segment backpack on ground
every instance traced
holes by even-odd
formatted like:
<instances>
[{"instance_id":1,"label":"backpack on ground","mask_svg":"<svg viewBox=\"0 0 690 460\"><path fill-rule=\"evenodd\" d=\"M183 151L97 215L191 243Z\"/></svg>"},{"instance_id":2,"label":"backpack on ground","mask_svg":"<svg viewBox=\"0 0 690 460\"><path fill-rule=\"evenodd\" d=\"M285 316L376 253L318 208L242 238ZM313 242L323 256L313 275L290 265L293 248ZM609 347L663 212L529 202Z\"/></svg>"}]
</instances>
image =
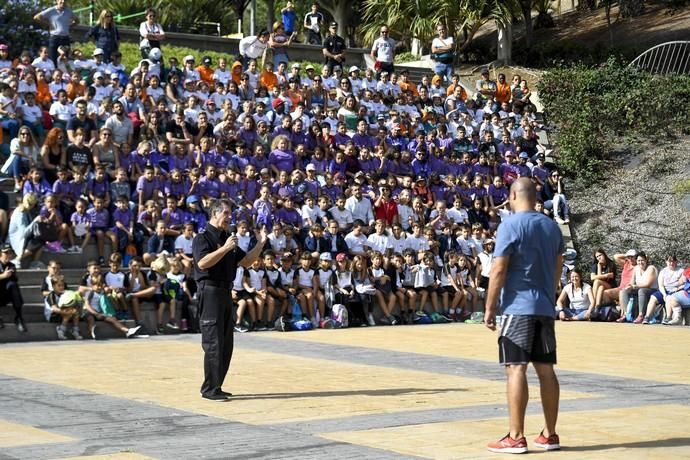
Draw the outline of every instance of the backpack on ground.
<instances>
[{"instance_id":1,"label":"backpack on ground","mask_svg":"<svg viewBox=\"0 0 690 460\"><path fill-rule=\"evenodd\" d=\"M347 309L344 304L334 304L332 307L332 311L331 318L339 324L339 326L344 328L349 326L349 317Z\"/></svg>"}]
</instances>

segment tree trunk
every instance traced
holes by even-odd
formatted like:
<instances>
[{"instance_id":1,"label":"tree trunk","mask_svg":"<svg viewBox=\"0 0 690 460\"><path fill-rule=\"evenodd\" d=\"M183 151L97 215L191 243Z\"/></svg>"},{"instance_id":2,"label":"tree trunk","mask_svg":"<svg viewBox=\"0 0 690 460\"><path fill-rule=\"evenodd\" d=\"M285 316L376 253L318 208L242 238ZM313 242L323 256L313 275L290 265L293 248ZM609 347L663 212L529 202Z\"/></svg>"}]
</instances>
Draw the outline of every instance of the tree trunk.
<instances>
[{"instance_id":1,"label":"tree trunk","mask_svg":"<svg viewBox=\"0 0 690 460\"><path fill-rule=\"evenodd\" d=\"M347 37L348 27L349 23L348 18L349 17L348 13L351 12L351 8L348 2L343 0L336 0L333 11L331 13L338 24L338 34L342 37Z\"/></svg>"},{"instance_id":2,"label":"tree trunk","mask_svg":"<svg viewBox=\"0 0 690 460\"><path fill-rule=\"evenodd\" d=\"M613 47L614 43L612 25L611 20L611 16L612 0L605 0L605 13L607 22L607 26L609 35L610 46Z\"/></svg>"},{"instance_id":3,"label":"tree trunk","mask_svg":"<svg viewBox=\"0 0 690 460\"><path fill-rule=\"evenodd\" d=\"M275 0L265 0L266 4L267 12L267 28L272 31L272 27L275 20L275 15L274 11L275 7ZM297 30L301 30L301 26L300 28L297 28ZM299 18L297 20L299 23Z\"/></svg>"},{"instance_id":4,"label":"tree trunk","mask_svg":"<svg viewBox=\"0 0 690 460\"><path fill-rule=\"evenodd\" d=\"M644 0L619 0L619 6L621 17L626 18L639 17L644 11Z\"/></svg>"},{"instance_id":5,"label":"tree trunk","mask_svg":"<svg viewBox=\"0 0 690 460\"><path fill-rule=\"evenodd\" d=\"M525 45L527 49L531 48L533 37L533 24L531 14L532 8L532 4L531 0L521 0L520 3L521 8L525 25Z\"/></svg>"},{"instance_id":6,"label":"tree trunk","mask_svg":"<svg viewBox=\"0 0 690 460\"><path fill-rule=\"evenodd\" d=\"M497 60L501 62L505 65L510 65L512 60L512 26L510 23L504 24L497 22L498 32L498 45Z\"/></svg>"}]
</instances>

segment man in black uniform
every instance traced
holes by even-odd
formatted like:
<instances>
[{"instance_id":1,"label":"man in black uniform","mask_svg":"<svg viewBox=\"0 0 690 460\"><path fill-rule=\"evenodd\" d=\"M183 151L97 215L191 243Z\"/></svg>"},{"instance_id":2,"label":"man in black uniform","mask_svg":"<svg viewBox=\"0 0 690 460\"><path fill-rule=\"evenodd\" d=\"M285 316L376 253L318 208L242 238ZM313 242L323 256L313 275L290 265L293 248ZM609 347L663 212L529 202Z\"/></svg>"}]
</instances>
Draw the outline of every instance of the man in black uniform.
<instances>
[{"instance_id":1,"label":"man in black uniform","mask_svg":"<svg viewBox=\"0 0 690 460\"><path fill-rule=\"evenodd\" d=\"M19 332L27 332L22 313L23 305L23 301L18 283L15 266L11 261L14 255L12 248L9 244L5 244L0 249L0 306L3 306L11 302L15 313L15 324ZM4 322L0 317L0 329L4 328Z\"/></svg>"},{"instance_id":2,"label":"man in black uniform","mask_svg":"<svg viewBox=\"0 0 690 460\"><path fill-rule=\"evenodd\" d=\"M331 22L329 26L329 33L323 43L322 51L325 58L325 63L332 68L336 66L342 67L345 60L345 56L346 44L344 39L337 35L337 28L338 26L336 22Z\"/></svg>"},{"instance_id":3,"label":"man in black uniform","mask_svg":"<svg viewBox=\"0 0 690 460\"><path fill-rule=\"evenodd\" d=\"M249 267L260 255L268 238L264 229L260 234L256 245L248 254L238 247L238 237L234 234L228 234L229 221L231 214L231 206L228 200L222 199L214 202L209 208L209 222L204 232L196 236L193 243L193 255L195 270L195 277L199 287L199 301L200 327L202 335L202 347L204 351L204 368L205 378L201 388L202 398L214 401L226 401L231 394L223 391L221 388L229 368L233 350L233 306L231 296L231 290L238 266Z\"/></svg>"}]
</instances>

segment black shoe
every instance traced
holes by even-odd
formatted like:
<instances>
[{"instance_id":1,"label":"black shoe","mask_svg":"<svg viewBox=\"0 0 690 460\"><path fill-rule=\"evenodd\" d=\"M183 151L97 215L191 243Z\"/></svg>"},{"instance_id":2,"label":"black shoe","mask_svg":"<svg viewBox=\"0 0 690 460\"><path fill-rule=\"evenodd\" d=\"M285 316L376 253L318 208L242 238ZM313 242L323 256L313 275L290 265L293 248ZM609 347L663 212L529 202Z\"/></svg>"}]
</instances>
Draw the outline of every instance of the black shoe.
<instances>
[{"instance_id":1,"label":"black shoe","mask_svg":"<svg viewBox=\"0 0 690 460\"><path fill-rule=\"evenodd\" d=\"M214 393L216 394L204 395L202 393L202 398L212 401L218 402L222 402L229 401L228 397L224 395L219 393Z\"/></svg>"},{"instance_id":2,"label":"black shoe","mask_svg":"<svg viewBox=\"0 0 690 460\"><path fill-rule=\"evenodd\" d=\"M224 390L220 390L216 393L228 398L233 396L232 393L223 391Z\"/></svg>"}]
</instances>

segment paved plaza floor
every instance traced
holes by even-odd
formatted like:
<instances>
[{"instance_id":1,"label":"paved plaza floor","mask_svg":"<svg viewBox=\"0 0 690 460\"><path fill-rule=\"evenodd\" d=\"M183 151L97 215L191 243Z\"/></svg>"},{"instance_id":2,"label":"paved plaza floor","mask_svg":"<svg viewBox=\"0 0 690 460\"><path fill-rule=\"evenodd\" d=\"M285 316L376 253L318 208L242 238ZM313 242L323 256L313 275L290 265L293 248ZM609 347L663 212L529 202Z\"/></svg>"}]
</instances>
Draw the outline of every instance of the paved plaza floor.
<instances>
[{"instance_id":1,"label":"paved plaza floor","mask_svg":"<svg viewBox=\"0 0 690 460\"><path fill-rule=\"evenodd\" d=\"M496 335L480 325L451 324L447 325L384 327L285 333L267 332L236 335L235 355L225 390L235 393L231 402L215 403L201 399L198 391L202 376L202 354L199 335L164 336L147 339L0 345L0 459L110 459L291 458L296 459L501 458L486 451L485 444L508 432L503 369L497 365ZM587 459L690 458L690 328L586 323L557 323L559 366L562 394L559 430L563 451L542 453L530 441L540 433L543 424L535 373L530 369L531 388L526 429L531 453L544 457Z\"/></svg>"}]
</instances>

